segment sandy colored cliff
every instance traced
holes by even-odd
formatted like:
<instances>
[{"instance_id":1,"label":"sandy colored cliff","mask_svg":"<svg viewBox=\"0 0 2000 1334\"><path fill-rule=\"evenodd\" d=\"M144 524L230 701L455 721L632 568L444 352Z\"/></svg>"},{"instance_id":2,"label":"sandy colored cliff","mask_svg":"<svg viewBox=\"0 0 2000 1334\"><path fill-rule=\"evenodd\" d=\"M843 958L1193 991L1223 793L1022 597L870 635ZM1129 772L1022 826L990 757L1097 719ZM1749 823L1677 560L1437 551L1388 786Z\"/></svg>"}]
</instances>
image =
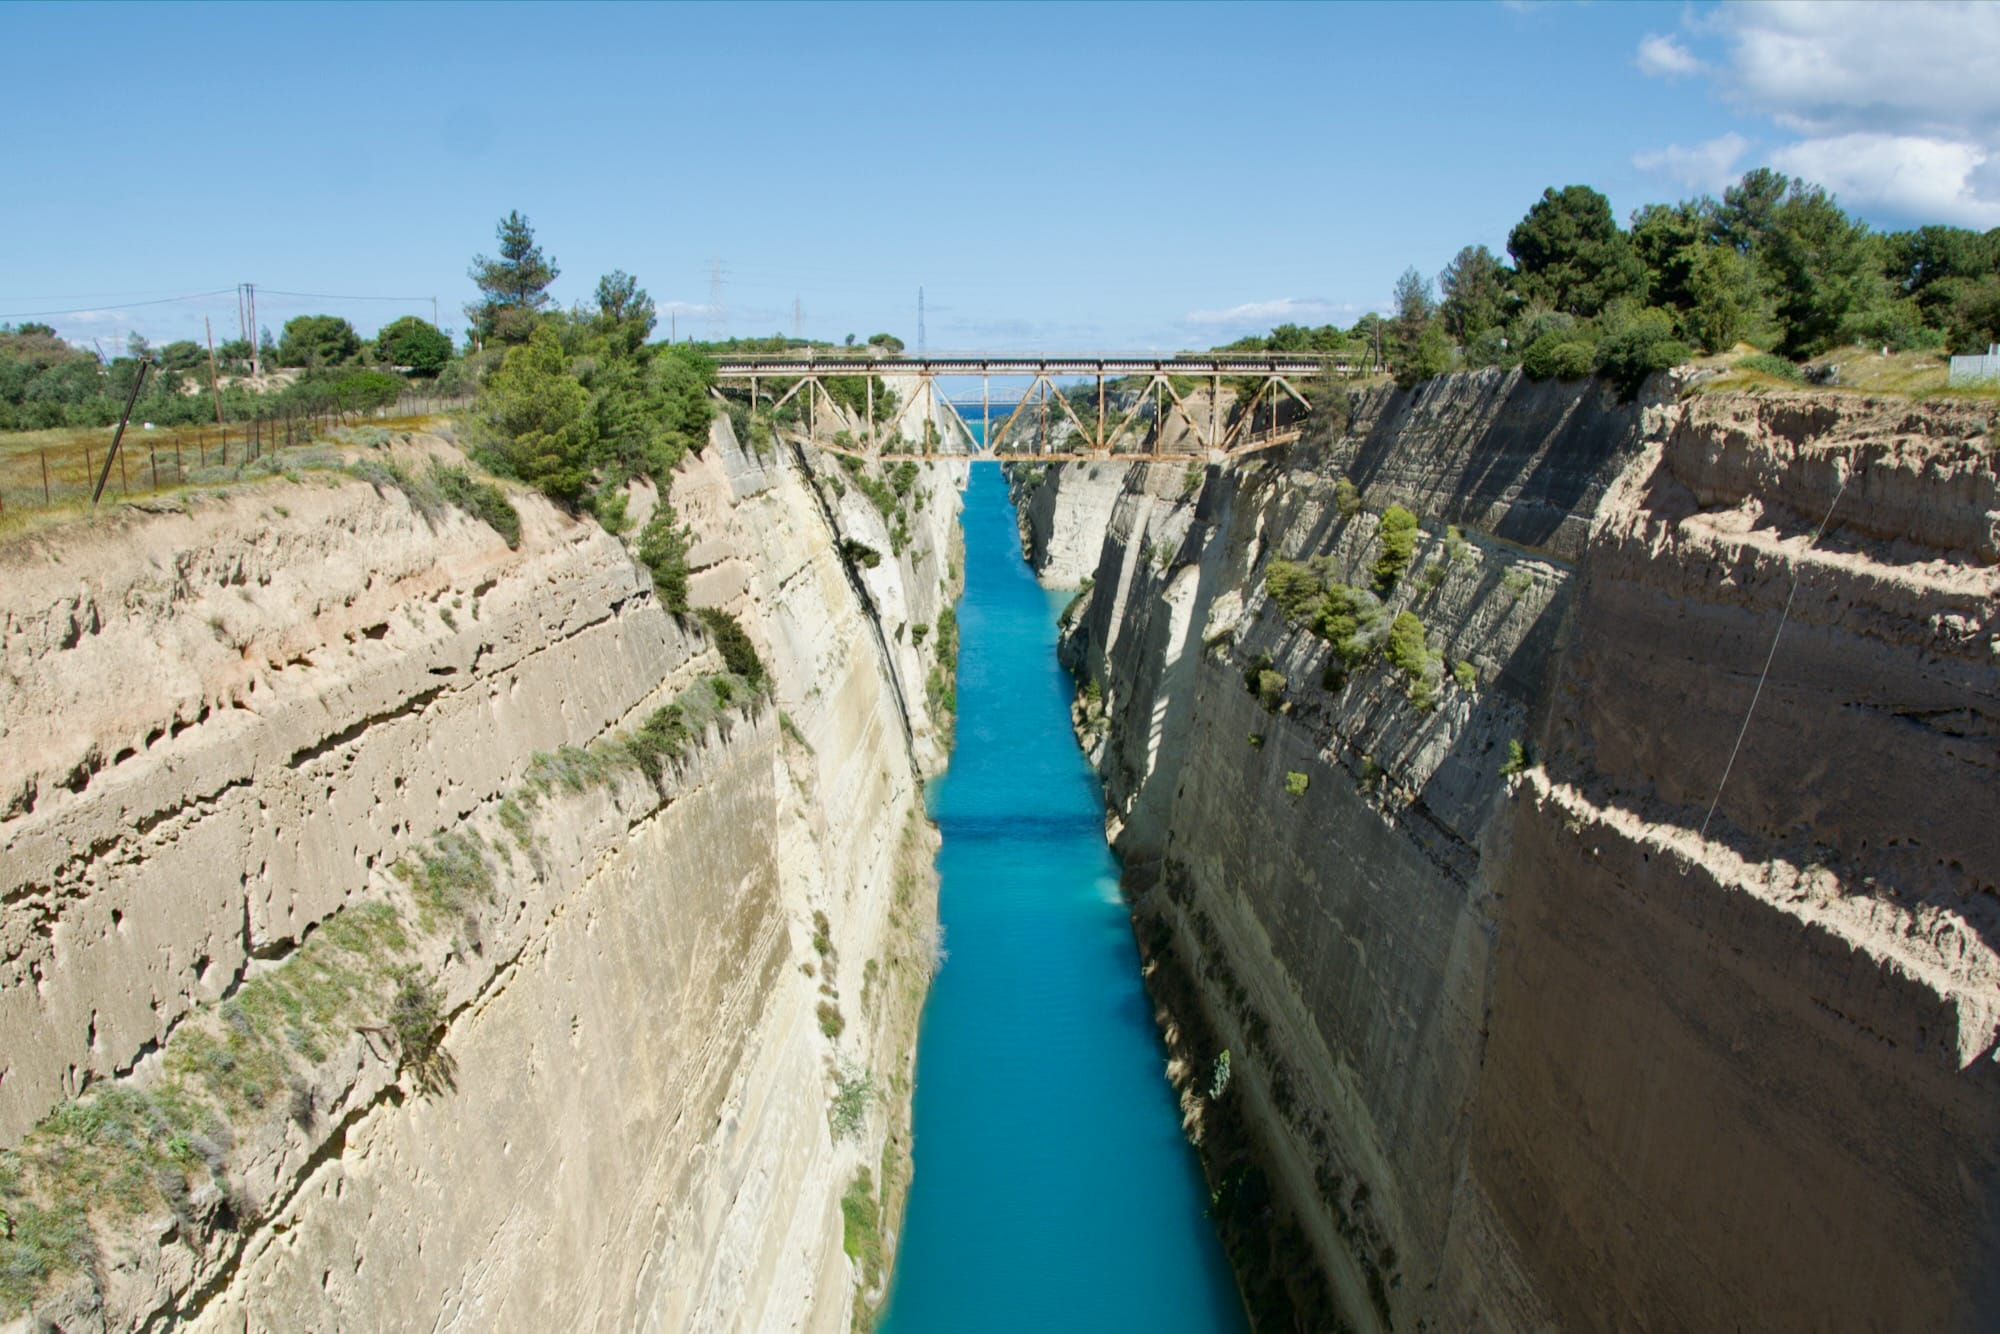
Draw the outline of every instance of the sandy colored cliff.
<instances>
[{"instance_id":1,"label":"sandy colored cliff","mask_svg":"<svg viewBox=\"0 0 2000 1334\"><path fill-rule=\"evenodd\" d=\"M1357 397L1348 427L1220 469L1189 497L1166 467L1136 468L1105 518L1100 558L1063 650L1102 702L1079 706L1080 735L1099 768L1162 1023L1245 1292L1263 1324L1344 1322L1353 1328L1977 1328L1990 1320L2000 1176L2000 1078L1993 1052L2000 1007L2000 840L1989 812L2000 731L1996 465L1990 408L1810 395L1675 397L1667 384L1624 406L1599 385L1538 385L1490 371ZM1392 502L1421 521L1411 565L1381 600L1379 628L1404 611L1421 623L1429 687L1376 654L1348 671L1327 639L1285 616L1263 588L1274 558L1370 593ZM1705 838L1699 834L1789 598L1784 635ZM1210 1070L1227 1049L1232 1079L1216 1099Z\"/></svg>"},{"instance_id":2,"label":"sandy colored cliff","mask_svg":"<svg viewBox=\"0 0 2000 1334\"><path fill-rule=\"evenodd\" d=\"M722 425L677 476L672 499L693 533L693 603L734 613L763 659L768 685L731 674L706 631L665 611L622 541L518 490L519 550L477 520L342 470L396 462L409 477L458 457L445 437L356 444L287 480L195 493L6 549L0 913L0 1186L12 1289L66 1329L121 1328L172 1321L231 1328L845 1328L871 1280L844 1254L839 1200L864 1172L891 1225L900 1207L915 1016L934 961L934 892L919 781L941 762L943 721L901 679L927 665L899 627L943 608L956 578L956 475L927 469L905 551L869 573L865 603L805 458L742 452Z\"/></svg>"}]
</instances>

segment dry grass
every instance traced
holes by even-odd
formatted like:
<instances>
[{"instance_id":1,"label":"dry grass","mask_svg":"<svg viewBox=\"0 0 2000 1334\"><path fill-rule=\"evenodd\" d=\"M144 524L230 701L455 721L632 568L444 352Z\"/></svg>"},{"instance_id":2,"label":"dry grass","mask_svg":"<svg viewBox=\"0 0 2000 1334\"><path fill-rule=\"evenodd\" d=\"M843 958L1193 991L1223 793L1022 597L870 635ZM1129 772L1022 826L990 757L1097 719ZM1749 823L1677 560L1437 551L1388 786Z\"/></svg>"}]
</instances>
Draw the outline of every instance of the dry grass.
<instances>
[{"instance_id":1,"label":"dry grass","mask_svg":"<svg viewBox=\"0 0 2000 1334\"><path fill-rule=\"evenodd\" d=\"M1828 386L1805 386L1737 365L1754 351L1741 344L1730 352L1698 360L1697 365L1721 369L1725 373L1697 384L1696 392L1758 392L1811 388L1833 393L1947 400L2000 401L2000 383L1955 387L1948 386L1949 355L1941 352L1891 352L1884 355L1880 348L1840 347L1811 360L1808 367L1838 366L1837 380Z\"/></svg>"},{"instance_id":2,"label":"dry grass","mask_svg":"<svg viewBox=\"0 0 2000 1334\"><path fill-rule=\"evenodd\" d=\"M102 503L106 510L122 502L169 497L193 488L215 490L242 484L268 483L271 478L340 465L328 450L360 429L383 434L435 431L444 419L435 414L369 419L355 427L335 427L314 437L297 421L288 444L283 420L257 427L243 423L144 430L141 424L129 426L107 480ZM75 521L92 513L90 498L113 434L112 428L56 428L36 431L0 433L0 542Z\"/></svg>"}]
</instances>

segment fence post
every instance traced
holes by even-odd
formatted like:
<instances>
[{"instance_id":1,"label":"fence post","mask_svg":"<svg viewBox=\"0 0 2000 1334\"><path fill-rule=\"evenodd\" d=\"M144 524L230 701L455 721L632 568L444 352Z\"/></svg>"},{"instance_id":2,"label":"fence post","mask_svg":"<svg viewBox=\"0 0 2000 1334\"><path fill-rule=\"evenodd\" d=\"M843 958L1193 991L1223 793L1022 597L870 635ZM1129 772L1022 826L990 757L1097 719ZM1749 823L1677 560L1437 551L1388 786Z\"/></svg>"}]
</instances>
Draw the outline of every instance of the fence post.
<instances>
[{"instance_id":1,"label":"fence post","mask_svg":"<svg viewBox=\"0 0 2000 1334\"><path fill-rule=\"evenodd\" d=\"M45 497L45 505L51 504L51 495L45 446L40 451L41 470Z\"/></svg>"},{"instance_id":2,"label":"fence post","mask_svg":"<svg viewBox=\"0 0 2000 1334\"><path fill-rule=\"evenodd\" d=\"M177 434L174 444L175 452L175 473L177 485L183 484L184 478L181 456L181 440Z\"/></svg>"},{"instance_id":3,"label":"fence post","mask_svg":"<svg viewBox=\"0 0 2000 1334\"><path fill-rule=\"evenodd\" d=\"M121 481L121 495L129 498L129 480L125 461L126 453L121 448L118 452L118 458Z\"/></svg>"},{"instance_id":4,"label":"fence post","mask_svg":"<svg viewBox=\"0 0 2000 1334\"><path fill-rule=\"evenodd\" d=\"M86 472L87 476L94 476L95 472L94 463L90 447L87 442L84 447L86 456Z\"/></svg>"},{"instance_id":5,"label":"fence post","mask_svg":"<svg viewBox=\"0 0 2000 1334\"><path fill-rule=\"evenodd\" d=\"M149 461L151 466L152 480L152 490L156 492L159 488L157 449L155 445L149 443Z\"/></svg>"}]
</instances>

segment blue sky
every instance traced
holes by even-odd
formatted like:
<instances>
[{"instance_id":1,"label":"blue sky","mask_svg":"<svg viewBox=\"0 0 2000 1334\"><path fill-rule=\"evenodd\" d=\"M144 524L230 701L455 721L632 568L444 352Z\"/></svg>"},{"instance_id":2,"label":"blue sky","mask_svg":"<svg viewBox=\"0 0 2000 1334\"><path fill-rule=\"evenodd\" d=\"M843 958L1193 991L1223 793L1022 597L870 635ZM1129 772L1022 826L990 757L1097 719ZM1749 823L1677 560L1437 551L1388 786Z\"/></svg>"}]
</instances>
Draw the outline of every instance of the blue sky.
<instances>
[{"instance_id":1,"label":"blue sky","mask_svg":"<svg viewBox=\"0 0 2000 1334\"><path fill-rule=\"evenodd\" d=\"M341 6L0 5L0 74L15 126L0 149L0 320L42 312L68 337L117 344L134 328L157 340L236 330L235 296L137 304L258 282L262 323L329 309L367 329L438 300L446 326L462 327L471 255L492 250L495 218L518 207L563 269L554 294L580 301L610 268L631 270L684 332L789 333L796 298L815 337L889 330L915 342L917 288L926 288L930 348L1200 347L1284 320L1344 323L1383 304L1406 265L1432 275L1467 242L1503 250L1507 231L1546 186L1584 181L1608 193L1616 210L1711 189L1760 162L1815 176L1870 222L2000 224L2000 6L1470 4L1424 5ZM709 308L713 260L723 268L721 319ZM417 300L336 301L276 292Z\"/></svg>"}]
</instances>

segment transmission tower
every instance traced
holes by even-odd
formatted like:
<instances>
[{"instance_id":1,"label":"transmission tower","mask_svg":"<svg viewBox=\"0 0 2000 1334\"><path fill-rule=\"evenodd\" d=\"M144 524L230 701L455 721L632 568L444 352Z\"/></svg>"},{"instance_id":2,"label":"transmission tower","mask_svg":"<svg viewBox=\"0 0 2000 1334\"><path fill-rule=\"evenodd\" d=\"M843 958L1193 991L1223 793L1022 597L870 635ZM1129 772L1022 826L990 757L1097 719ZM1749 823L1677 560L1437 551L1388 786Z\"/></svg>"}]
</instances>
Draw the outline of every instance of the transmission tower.
<instances>
[{"instance_id":1,"label":"transmission tower","mask_svg":"<svg viewBox=\"0 0 2000 1334\"><path fill-rule=\"evenodd\" d=\"M726 332L727 324L723 301L723 285L724 271L719 256L712 256L710 266L710 290L708 314L710 341L721 341Z\"/></svg>"},{"instance_id":2,"label":"transmission tower","mask_svg":"<svg viewBox=\"0 0 2000 1334\"><path fill-rule=\"evenodd\" d=\"M924 296L924 289L920 285L919 292L917 327L917 350L920 358L926 355L925 301Z\"/></svg>"}]
</instances>

